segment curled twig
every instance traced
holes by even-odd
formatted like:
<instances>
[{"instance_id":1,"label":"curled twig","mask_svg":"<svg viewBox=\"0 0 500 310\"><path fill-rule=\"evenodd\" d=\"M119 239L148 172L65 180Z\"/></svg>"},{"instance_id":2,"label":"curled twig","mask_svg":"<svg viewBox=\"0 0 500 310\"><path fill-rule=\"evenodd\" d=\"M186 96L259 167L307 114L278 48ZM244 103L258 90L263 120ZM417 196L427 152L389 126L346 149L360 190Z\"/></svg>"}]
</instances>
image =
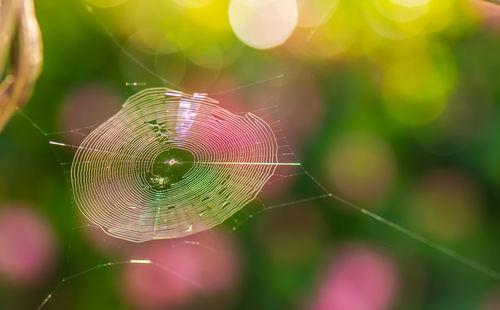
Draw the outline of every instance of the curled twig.
<instances>
[{"instance_id":1,"label":"curled twig","mask_svg":"<svg viewBox=\"0 0 500 310\"><path fill-rule=\"evenodd\" d=\"M6 77L0 84L0 131L2 130L18 107L22 106L31 95L34 85L40 73L43 58L41 33L35 14L33 0L0 0L0 72L6 72ZM10 53L9 60L6 59Z\"/></svg>"}]
</instances>

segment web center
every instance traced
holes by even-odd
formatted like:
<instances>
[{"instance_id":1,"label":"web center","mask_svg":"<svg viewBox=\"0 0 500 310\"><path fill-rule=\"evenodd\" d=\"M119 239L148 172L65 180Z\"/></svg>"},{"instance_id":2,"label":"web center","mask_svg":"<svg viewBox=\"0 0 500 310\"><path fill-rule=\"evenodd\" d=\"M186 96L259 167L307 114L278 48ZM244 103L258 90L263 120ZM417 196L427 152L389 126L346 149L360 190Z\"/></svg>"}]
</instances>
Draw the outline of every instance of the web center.
<instances>
[{"instance_id":1,"label":"web center","mask_svg":"<svg viewBox=\"0 0 500 310\"><path fill-rule=\"evenodd\" d=\"M168 164L172 166L172 165L180 163L174 158L173 158L169 160L164 162L166 164Z\"/></svg>"},{"instance_id":2,"label":"web center","mask_svg":"<svg viewBox=\"0 0 500 310\"><path fill-rule=\"evenodd\" d=\"M189 151L177 148L173 148L158 154L153 163L149 172L147 173L146 178L150 186L155 189L160 190L168 189L175 183L181 181L186 173L190 170L193 165L194 157Z\"/></svg>"}]
</instances>

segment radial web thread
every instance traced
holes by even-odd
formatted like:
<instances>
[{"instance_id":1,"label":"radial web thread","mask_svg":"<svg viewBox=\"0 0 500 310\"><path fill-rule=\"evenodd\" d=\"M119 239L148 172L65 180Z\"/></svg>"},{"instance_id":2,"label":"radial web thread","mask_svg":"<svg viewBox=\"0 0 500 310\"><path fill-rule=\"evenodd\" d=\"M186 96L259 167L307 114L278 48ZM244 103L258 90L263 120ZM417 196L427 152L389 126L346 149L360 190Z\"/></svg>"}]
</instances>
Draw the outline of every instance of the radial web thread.
<instances>
[{"instance_id":1,"label":"radial web thread","mask_svg":"<svg viewBox=\"0 0 500 310\"><path fill-rule=\"evenodd\" d=\"M221 223L255 198L265 184L272 176L278 164L278 145L274 133L265 121L251 113L242 116L234 114L220 107L217 101L202 94L191 95L165 88L151 88L142 91L129 98L123 105L121 110L88 135L77 150L71 169L71 182L76 203L83 214L92 222L114 237L136 242L181 237L208 229Z\"/></svg>"}]
</instances>

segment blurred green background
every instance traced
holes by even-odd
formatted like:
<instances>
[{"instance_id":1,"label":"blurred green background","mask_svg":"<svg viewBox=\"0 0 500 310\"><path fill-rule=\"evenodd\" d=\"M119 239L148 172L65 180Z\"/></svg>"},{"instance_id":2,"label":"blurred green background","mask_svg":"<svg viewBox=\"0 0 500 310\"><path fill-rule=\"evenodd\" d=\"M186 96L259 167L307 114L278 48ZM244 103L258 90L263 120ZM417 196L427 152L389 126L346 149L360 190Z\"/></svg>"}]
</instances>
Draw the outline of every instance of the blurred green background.
<instances>
[{"instance_id":1,"label":"blurred green background","mask_svg":"<svg viewBox=\"0 0 500 310\"><path fill-rule=\"evenodd\" d=\"M232 0L104 0L36 1L35 5L44 41L44 68L25 113L50 136L44 137L22 115L16 115L0 136L0 309L35 309L63 278L100 264L138 257L164 259L166 266L204 285L202 290L169 273L147 266L118 265L96 269L62 284L43 308L50 309L323 309L342 310L427 309L431 310L500 309L500 287L497 281L330 198L298 203L322 192L307 174L278 178L258 198L266 205L292 202L290 206L267 211L257 200L211 233L177 242L159 241L134 246L105 235L85 222L73 203L68 175L74 148L48 145L49 139L77 146L92 127L110 117L127 97L146 87L165 86L189 91L213 93L223 107L236 112L255 111L262 107L278 105L278 111L269 118L281 121L283 132L304 167L332 192L489 267L500 271L500 164L500 6L471 0ZM73 133L67 130L88 127ZM191 262L193 255L202 259Z\"/></svg>"}]
</instances>

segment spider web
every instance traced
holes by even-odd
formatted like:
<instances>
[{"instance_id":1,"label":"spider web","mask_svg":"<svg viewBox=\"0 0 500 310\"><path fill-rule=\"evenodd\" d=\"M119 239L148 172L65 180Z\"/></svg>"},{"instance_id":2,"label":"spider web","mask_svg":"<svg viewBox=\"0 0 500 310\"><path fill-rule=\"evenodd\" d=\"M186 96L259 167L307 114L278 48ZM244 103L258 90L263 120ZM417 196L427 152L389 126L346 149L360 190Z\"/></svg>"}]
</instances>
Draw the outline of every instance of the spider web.
<instances>
[{"instance_id":1,"label":"spider web","mask_svg":"<svg viewBox=\"0 0 500 310\"><path fill-rule=\"evenodd\" d=\"M285 80L291 78L285 74L279 73L268 78L232 88L209 92L208 96L216 98L220 97L220 105L224 107L224 95L252 90L265 93L271 88L278 93L270 96L258 106L253 105L249 111L229 111L243 114L250 112L262 119L271 127L272 132L276 135L278 159L275 172L265 185L263 196L245 206L223 224L229 231L238 232L251 220L260 215L272 210L310 203L321 200L339 203L355 210L380 223L438 251L451 258L495 280L500 281L500 273L474 260L402 226L386 218L338 196L328 188L308 170L306 165L279 165L279 163L300 163L285 134L287 130L279 120L284 103L280 101L280 92ZM38 309L44 308L50 300L57 298L57 293L65 283L71 282L97 270L107 269L120 265L149 265L164 270L203 290L203 284L171 268L167 264L153 260L147 257L141 256L115 260L104 257L104 261L77 272L70 272L63 269L66 273L39 305ZM19 110L17 111L44 136L54 149L68 182L68 187L71 191L72 154L66 151L70 150L78 152L82 146L63 142L64 136L70 134L85 138L90 130L98 128L101 124L96 124L83 128L76 128L68 131L52 132L46 132L29 116ZM291 199L279 195L275 196L266 192L275 190L274 185L296 179L298 184L309 184L296 192L298 197ZM131 59L141 68L158 78L162 84L171 87L177 86L166 80L140 61L132 54L124 48L120 44L109 30L103 26L104 30L120 48L125 56ZM171 244L173 248L181 244L213 250L210 244L189 236ZM73 225L71 236L77 231L84 229L99 230L99 226L89 223ZM135 91L149 87L148 83L140 81L126 82L126 86L132 87ZM72 209L72 217L75 222L80 223L80 215L75 204ZM72 241L70 241L66 253L65 264L70 263ZM117 247L125 247L121 243ZM87 149L90 154L94 152ZM315 28L310 35L314 34Z\"/></svg>"},{"instance_id":2,"label":"spider web","mask_svg":"<svg viewBox=\"0 0 500 310\"><path fill-rule=\"evenodd\" d=\"M286 164L277 162L277 143L271 128L254 114L236 115L221 108L216 101L203 94L196 93L191 95L162 88L151 88L142 91L127 100L120 111L90 134L79 147L71 169L72 184L76 202L84 215L110 235L130 241L141 242L150 240L176 238L200 232L220 224L254 198L273 174L277 165Z\"/></svg>"}]
</instances>

